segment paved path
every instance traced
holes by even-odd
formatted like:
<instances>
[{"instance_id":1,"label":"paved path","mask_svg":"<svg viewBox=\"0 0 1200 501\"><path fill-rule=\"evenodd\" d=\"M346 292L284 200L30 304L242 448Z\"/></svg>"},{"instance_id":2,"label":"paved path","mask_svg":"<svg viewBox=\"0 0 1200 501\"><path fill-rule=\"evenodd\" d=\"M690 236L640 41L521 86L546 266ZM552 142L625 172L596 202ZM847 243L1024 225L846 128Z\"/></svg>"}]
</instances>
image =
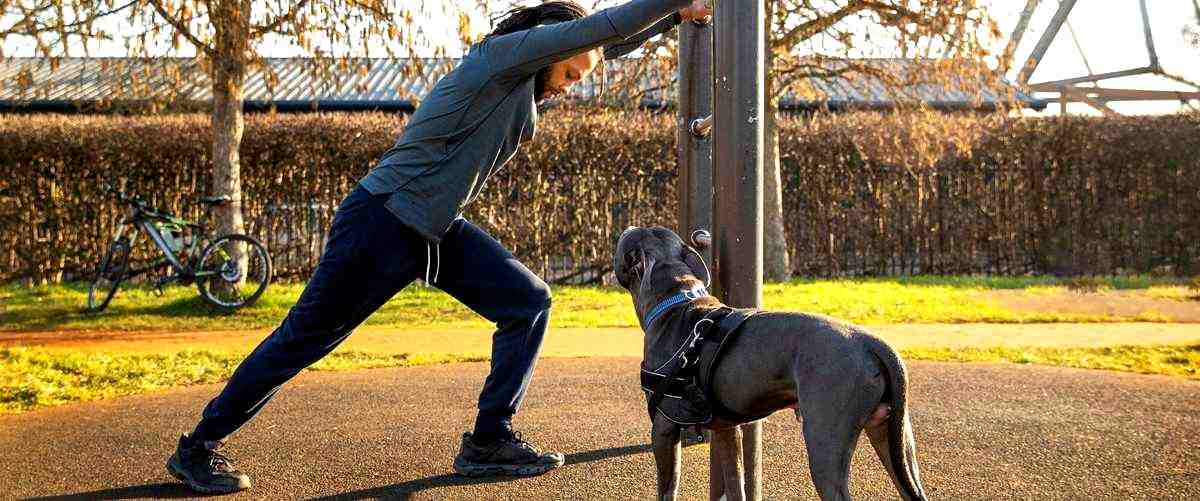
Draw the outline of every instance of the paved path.
<instances>
[{"instance_id":1,"label":"paved path","mask_svg":"<svg viewBox=\"0 0 1200 501\"><path fill-rule=\"evenodd\" d=\"M1049 324L904 324L872 325L866 327L898 349L918 348L1007 347L1099 347L1122 345L1171 345L1200 344L1200 324L1172 323L1053 323ZM98 352L173 353L183 349L199 349L248 352L270 333L270 329L231 331L166 332L144 331L121 332L83 331L0 332L0 347L25 346ZM408 330L368 325L357 330L339 349L390 353L405 352L432 352L486 355L490 353L493 328L422 329ZM578 357L583 356L640 357L644 335L640 328L555 328L548 332L542 351L544 357Z\"/></svg>"},{"instance_id":2,"label":"paved path","mask_svg":"<svg viewBox=\"0 0 1200 501\"><path fill-rule=\"evenodd\" d=\"M542 362L519 428L537 443L554 444L569 455L567 467L537 478L468 480L450 474L449 462L471 417L471 405L485 371L483 363L340 373L305 373L231 443L229 451L254 478L256 489L237 498L428 499L648 499L653 491L652 459L644 444L648 426L635 381L637 359L550 359ZM932 499L1114 499L1200 499L1200 382L1164 377L1002 364L962 364L912 362L916 427L923 476ZM162 466L177 433L186 428L217 386L202 386L0 417L0 497L115 499L185 497L190 494L171 481ZM798 425L788 413L771 416L765 427L765 491L770 499L814 499ZM856 454L852 490L858 500L895 499L895 494L865 440ZM705 448L692 447L685 454L684 499L700 499L705 489Z\"/></svg>"}]
</instances>

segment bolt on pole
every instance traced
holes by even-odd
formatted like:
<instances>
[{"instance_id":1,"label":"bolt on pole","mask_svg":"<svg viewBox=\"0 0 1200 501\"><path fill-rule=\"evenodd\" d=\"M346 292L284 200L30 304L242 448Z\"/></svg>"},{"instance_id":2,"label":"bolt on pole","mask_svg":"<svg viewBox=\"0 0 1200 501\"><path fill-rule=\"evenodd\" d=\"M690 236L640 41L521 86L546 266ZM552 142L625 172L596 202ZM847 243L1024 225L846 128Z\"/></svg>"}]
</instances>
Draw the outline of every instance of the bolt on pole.
<instances>
[{"instance_id":1,"label":"bolt on pole","mask_svg":"<svg viewBox=\"0 0 1200 501\"><path fill-rule=\"evenodd\" d=\"M713 199L712 144L707 138L695 135L690 126L696 117L712 115L712 28L709 24L692 22L681 25L679 29L678 93L677 122L678 191L679 196L677 233L685 238L700 230L712 230ZM694 242L707 262L712 262L711 245Z\"/></svg>"}]
</instances>

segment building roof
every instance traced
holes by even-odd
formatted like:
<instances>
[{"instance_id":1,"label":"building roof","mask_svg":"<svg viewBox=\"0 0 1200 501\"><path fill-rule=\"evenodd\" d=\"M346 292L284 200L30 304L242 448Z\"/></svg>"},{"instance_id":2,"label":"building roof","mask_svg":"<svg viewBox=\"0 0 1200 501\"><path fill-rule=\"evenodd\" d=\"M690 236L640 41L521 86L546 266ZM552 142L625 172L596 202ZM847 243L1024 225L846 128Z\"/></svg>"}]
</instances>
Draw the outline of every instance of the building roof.
<instances>
[{"instance_id":1,"label":"building roof","mask_svg":"<svg viewBox=\"0 0 1200 501\"><path fill-rule=\"evenodd\" d=\"M41 58L10 58L0 60L0 111L88 112L123 103L190 103L199 107L212 100L211 84L197 60L178 58L64 58L53 61ZM307 111L312 110L347 111L370 110L411 112L420 98L457 63L456 59L346 59L322 66L306 58L273 58L249 75L243 91L247 110ZM786 110L892 109L904 102L920 101L940 110L986 110L1018 100L1023 107L1042 109L1045 103L1024 94L1003 79L984 77L972 85L953 86L928 84L890 85L880 78L860 74L808 79L795 86L798 90L782 97L780 106ZM629 59L605 63L602 70L573 88L570 98L587 103L627 105L632 101L641 106L657 108L671 105L674 74L661 63L639 64ZM870 64L894 75L912 74L919 64L911 60L870 60ZM640 84L631 91L608 91L609 85L629 76ZM172 86L171 81L187 83Z\"/></svg>"}]
</instances>

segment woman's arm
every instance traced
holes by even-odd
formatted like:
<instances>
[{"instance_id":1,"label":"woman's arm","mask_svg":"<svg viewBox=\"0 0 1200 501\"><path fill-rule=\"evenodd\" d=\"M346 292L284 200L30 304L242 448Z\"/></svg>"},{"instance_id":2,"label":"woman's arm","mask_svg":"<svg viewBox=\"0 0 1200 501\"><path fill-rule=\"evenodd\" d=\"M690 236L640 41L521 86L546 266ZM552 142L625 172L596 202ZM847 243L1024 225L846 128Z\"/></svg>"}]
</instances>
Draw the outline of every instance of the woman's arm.
<instances>
[{"instance_id":1,"label":"woman's arm","mask_svg":"<svg viewBox=\"0 0 1200 501\"><path fill-rule=\"evenodd\" d=\"M643 43L653 37L671 30L683 22L688 21L703 23L709 22L711 17L711 10L705 1L699 0L693 0L690 6L679 11L665 18L649 28L623 41L605 47L605 59L610 60L619 58L641 47Z\"/></svg>"},{"instance_id":2,"label":"woman's arm","mask_svg":"<svg viewBox=\"0 0 1200 501\"><path fill-rule=\"evenodd\" d=\"M639 48L648 40L660 34L666 33L678 25L682 22L682 18L677 12L661 20L649 28L628 39L606 46L604 56L605 60L611 60L619 58Z\"/></svg>"},{"instance_id":3,"label":"woman's arm","mask_svg":"<svg viewBox=\"0 0 1200 501\"><path fill-rule=\"evenodd\" d=\"M487 40L483 42L492 75L500 77L524 77L534 74L541 68L595 48L620 42L643 32L667 16L688 6L692 0L634 0L625 4L604 10L574 21L563 22L499 36Z\"/></svg>"}]
</instances>

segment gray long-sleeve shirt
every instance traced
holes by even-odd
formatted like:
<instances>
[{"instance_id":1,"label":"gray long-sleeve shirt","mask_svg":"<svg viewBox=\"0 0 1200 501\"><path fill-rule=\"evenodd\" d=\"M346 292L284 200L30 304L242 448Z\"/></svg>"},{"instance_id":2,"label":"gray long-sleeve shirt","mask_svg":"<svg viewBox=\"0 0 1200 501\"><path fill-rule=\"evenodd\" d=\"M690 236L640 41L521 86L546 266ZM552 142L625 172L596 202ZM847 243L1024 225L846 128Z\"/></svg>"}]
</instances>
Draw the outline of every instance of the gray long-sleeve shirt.
<instances>
[{"instance_id":1,"label":"gray long-sleeve shirt","mask_svg":"<svg viewBox=\"0 0 1200 501\"><path fill-rule=\"evenodd\" d=\"M578 20L549 25L489 38L473 46L457 67L439 81L410 118L397 143L384 154L378 165L359 182L372 194L391 194L386 203L387 209L430 242L437 243L466 206L481 194L488 178L513 157L519 144L534 138L538 115L534 97L537 70L598 47L608 47L605 56L611 58L635 50L641 43L676 24L668 16L689 4L691 0L634 0L626 4L607 9Z\"/></svg>"}]
</instances>

